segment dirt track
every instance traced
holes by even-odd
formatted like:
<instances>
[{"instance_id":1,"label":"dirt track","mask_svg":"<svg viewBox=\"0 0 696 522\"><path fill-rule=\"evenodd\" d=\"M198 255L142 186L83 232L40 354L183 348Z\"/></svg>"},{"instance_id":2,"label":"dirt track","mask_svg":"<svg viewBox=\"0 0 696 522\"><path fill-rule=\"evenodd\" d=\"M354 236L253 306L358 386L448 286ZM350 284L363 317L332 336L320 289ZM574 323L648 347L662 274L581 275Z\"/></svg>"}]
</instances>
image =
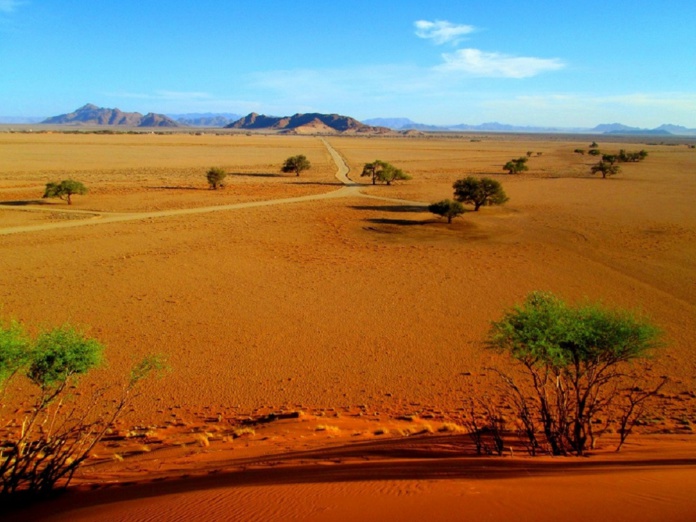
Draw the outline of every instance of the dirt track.
<instances>
[{"instance_id":1,"label":"dirt track","mask_svg":"<svg viewBox=\"0 0 696 522\"><path fill-rule=\"evenodd\" d=\"M1 228L0 235L4 235L52 230L66 228L72 228L93 225L142 220L243 209L258 207L288 204L330 199L361 196L380 200L417 205L426 205L422 203L362 194L359 189L362 185L354 183L348 176L350 169L343 159L327 141L321 139L337 166L336 178L346 186L328 193L233 204L149 212L129 213L112 213L84 210L62 209L58 210L32 206L25 206L20 210L25 211L58 212L66 214L76 214L93 216L91 220L67 221L57 223ZM5 206L4 208L14 208Z\"/></svg>"}]
</instances>

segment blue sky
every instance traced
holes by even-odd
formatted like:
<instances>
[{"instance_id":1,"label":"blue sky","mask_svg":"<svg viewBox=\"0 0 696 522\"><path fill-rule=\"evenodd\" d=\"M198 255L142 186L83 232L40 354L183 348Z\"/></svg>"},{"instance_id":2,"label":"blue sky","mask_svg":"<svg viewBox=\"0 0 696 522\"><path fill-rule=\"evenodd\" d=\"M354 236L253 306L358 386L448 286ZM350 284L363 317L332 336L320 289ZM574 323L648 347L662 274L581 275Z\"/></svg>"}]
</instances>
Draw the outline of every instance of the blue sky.
<instances>
[{"instance_id":1,"label":"blue sky","mask_svg":"<svg viewBox=\"0 0 696 522\"><path fill-rule=\"evenodd\" d=\"M170 113L203 112L263 113L282 116L302 112L340 113L362 119L377 117L407 117L419 122L438 124L498 122L513 124L580 127L612 122L644 127L670 123L696 128L696 0L521 1L517 0L378 1L204 0L0 0L0 116L49 116L69 112L86 103L129 111Z\"/></svg>"}]
</instances>

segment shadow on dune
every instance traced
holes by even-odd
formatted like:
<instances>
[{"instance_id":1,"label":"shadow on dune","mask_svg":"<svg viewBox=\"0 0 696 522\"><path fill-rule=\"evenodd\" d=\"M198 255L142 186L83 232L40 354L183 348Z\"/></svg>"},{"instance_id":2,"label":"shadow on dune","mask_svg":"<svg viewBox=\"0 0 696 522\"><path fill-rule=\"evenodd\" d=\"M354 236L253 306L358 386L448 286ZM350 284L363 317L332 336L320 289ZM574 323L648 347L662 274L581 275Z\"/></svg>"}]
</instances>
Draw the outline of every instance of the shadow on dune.
<instances>
[{"instance_id":1,"label":"shadow on dune","mask_svg":"<svg viewBox=\"0 0 696 522\"><path fill-rule=\"evenodd\" d=\"M451 436L415 436L402 440L371 441L362 443L255 458L248 458L211 463L208 469L196 470L206 475L192 476L181 475L175 478L151 476L149 480L138 480L88 491L72 490L42 503L19 510L16 506L12 511L13 520L36 520L47 514L53 515L100 504L136 500L159 496L234 487L366 481L421 480L441 480L464 479L473 480L518 479L546 476L560 476L617 473L643 468L696 466L696 458L652 458L619 461L600 457L596 459L507 457L479 457L474 455L471 443L466 436Z\"/></svg>"}]
</instances>

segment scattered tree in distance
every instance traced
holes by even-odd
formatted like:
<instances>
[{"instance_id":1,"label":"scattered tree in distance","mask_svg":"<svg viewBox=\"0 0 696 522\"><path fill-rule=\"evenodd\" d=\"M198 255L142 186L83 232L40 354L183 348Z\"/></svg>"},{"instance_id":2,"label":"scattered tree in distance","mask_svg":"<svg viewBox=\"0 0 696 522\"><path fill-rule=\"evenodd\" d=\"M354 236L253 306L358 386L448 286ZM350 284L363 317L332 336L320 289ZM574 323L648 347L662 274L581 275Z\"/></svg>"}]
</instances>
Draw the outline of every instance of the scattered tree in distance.
<instances>
[{"instance_id":1,"label":"scattered tree in distance","mask_svg":"<svg viewBox=\"0 0 696 522\"><path fill-rule=\"evenodd\" d=\"M374 186L377 181L391 185L392 181L403 180L410 180L411 176L407 174L400 169L387 162L376 160L370 163L366 163L361 174L361 177L370 177Z\"/></svg>"},{"instance_id":2,"label":"scattered tree in distance","mask_svg":"<svg viewBox=\"0 0 696 522\"><path fill-rule=\"evenodd\" d=\"M465 212L463 205L458 201L454 201L446 199L439 202L429 205L428 210L432 213L447 218L449 224L451 224L453 218L457 217Z\"/></svg>"},{"instance_id":3,"label":"scattered tree in distance","mask_svg":"<svg viewBox=\"0 0 696 522\"><path fill-rule=\"evenodd\" d=\"M470 176L464 179L458 180L453 184L454 194L455 199L460 202L474 205L474 210L478 211L481 206L500 205L504 204L509 199L506 195L501 185L498 181L488 178L482 178L478 179Z\"/></svg>"},{"instance_id":4,"label":"scattered tree in distance","mask_svg":"<svg viewBox=\"0 0 696 522\"><path fill-rule=\"evenodd\" d=\"M601 173L604 180L609 176L616 175L620 170L620 166L608 162L603 160L596 164L591 167L591 174Z\"/></svg>"},{"instance_id":5,"label":"scattered tree in distance","mask_svg":"<svg viewBox=\"0 0 696 522\"><path fill-rule=\"evenodd\" d=\"M300 176L300 173L311 168L311 164L305 155L298 155L287 158L280 170L285 173L289 173L294 172L296 176Z\"/></svg>"},{"instance_id":6,"label":"scattered tree in distance","mask_svg":"<svg viewBox=\"0 0 696 522\"><path fill-rule=\"evenodd\" d=\"M70 179L59 182L50 182L46 184L45 191L42 198L52 198L57 197L66 201L70 206L72 203L72 195L78 194L79 195L83 195L87 193L87 188L80 182Z\"/></svg>"},{"instance_id":7,"label":"scattered tree in distance","mask_svg":"<svg viewBox=\"0 0 696 522\"><path fill-rule=\"evenodd\" d=\"M224 169L217 167L212 167L206 172L206 177L211 189L215 190L223 186L223 182L227 175Z\"/></svg>"},{"instance_id":8,"label":"scattered tree in distance","mask_svg":"<svg viewBox=\"0 0 696 522\"><path fill-rule=\"evenodd\" d=\"M518 174L524 171L528 171L528 166L526 165L527 161L527 157L522 157L508 161L503 167L503 170L507 170L509 174Z\"/></svg>"},{"instance_id":9,"label":"scattered tree in distance","mask_svg":"<svg viewBox=\"0 0 696 522\"><path fill-rule=\"evenodd\" d=\"M647 151L643 149L637 152L627 152L623 149L621 149L618 155L618 162L639 162L645 159L648 155Z\"/></svg>"}]
</instances>

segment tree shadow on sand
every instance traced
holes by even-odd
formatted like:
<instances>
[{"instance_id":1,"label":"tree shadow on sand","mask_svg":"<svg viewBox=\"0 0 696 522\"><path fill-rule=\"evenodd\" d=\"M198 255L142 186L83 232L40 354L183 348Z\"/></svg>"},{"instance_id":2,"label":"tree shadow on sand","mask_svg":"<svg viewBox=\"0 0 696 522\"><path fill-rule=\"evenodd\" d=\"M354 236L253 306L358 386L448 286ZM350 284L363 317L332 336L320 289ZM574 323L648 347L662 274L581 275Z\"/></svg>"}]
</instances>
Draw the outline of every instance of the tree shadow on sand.
<instances>
[{"instance_id":1,"label":"tree shadow on sand","mask_svg":"<svg viewBox=\"0 0 696 522\"><path fill-rule=\"evenodd\" d=\"M372 218L363 220L369 223L385 225L412 226L426 225L433 222L433 220L413 220L399 219L377 218Z\"/></svg>"},{"instance_id":2,"label":"tree shadow on sand","mask_svg":"<svg viewBox=\"0 0 696 522\"><path fill-rule=\"evenodd\" d=\"M50 205L51 203L44 200L15 200L13 201L0 201L0 205L9 206L17 206L38 205Z\"/></svg>"},{"instance_id":3,"label":"tree shadow on sand","mask_svg":"<svg viewBox=\"0 0 696 522\"><path fill-rule=\"evenodd\" d=\"M191 190L195 191L202 190L210 190L207 188L187 186L150 186L144 188L148 189L155 190Z\"/></svg>"},{"instance_id":4,"label":"tree shadow on sand","mask_svg":"<svg viewBox=\"0 0 696 522\"><path fill-rule=\"evenodd\" d=\"M276 173L229 173L230 176L247 177L285 177L284 175Z\"/></svg>"},{"instance_id":5,"label":"tree shadow on sand","mask_svg":"<svg viewBox=\"0 0 696 522\"><path fill-rule=\"evenodd\" d=\"M405 213L409 212L418 213L428 212L428 205L413 205L406 204L402 205L357 205L349 207L356 210L381 211L388 212Z\"/></svg>"}]
</instances>

